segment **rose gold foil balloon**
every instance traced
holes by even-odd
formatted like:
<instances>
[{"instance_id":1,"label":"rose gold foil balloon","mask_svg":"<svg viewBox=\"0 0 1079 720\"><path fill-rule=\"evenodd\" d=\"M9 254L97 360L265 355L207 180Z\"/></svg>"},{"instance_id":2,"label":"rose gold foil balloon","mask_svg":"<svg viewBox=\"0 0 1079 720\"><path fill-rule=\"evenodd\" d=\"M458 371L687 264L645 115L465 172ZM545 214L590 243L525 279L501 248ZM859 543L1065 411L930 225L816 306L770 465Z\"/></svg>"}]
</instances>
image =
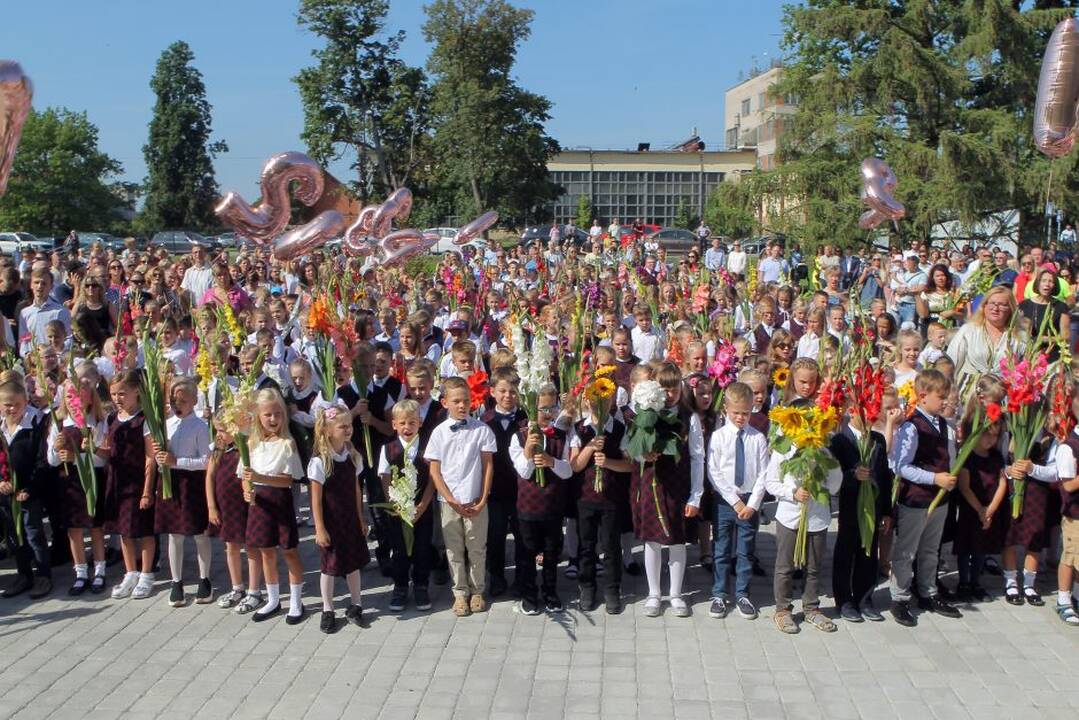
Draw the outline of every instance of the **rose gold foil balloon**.
<instances>
[{"instance_id":1,"label":"rose gold foil balloon","mask_svg":"<svg viewBox=\"0 0 1079 720\"><path fill-rule=\"evenodd\" d=\"M295 197L308 207L314 205L322 195L324 187L324 178L322 170L316 162L303 153L293 151L278 154L270 158L263 167L260 181L261 201L257 207L252 207L234 192L228 193L215 209L215 213L221 221L243 236L251 239L260 244L270 242L284 230L290 219L290 193L293 181L299 183L294 191Z\"/></svg>"},{"instance_id":2,"label":"rose gold foil balloon","mask_svg":"<svg viewBox=\"0 0 1079 720\"><path fill-rule=\"evenodd\" d=\"M349 257L366 257L374 253L377 249L377 244L370 234L371 221L380 206L369 206L361 209L356 220L346 229L343 239L342 248Z\"/></svg>"},{"instance_id":3,"label":"rose gold foil balloon","mask_svg":"<svg viewBox=\"0 0 1079 720\"><path fill-rule=\"evenodd\" d=\"M860 217L858 221L858 226L862 229L869 230L875 228L887 219L884 215L875 210L871 209L864 212Z\"/></svg>"},{"instance_id":4,"label":"rose gold foil balloon","mask_svg":"<svg viewBox=\"0 0 1079 720\"><path fill-rule=\"evenodd\" d=\"M498 213L490 210L458 230L458 232L453 241L456 245L465 245L473 240L495 224L498 219Z\"/></svg>"},{"instance_id":5,"label":"rose gold foil balloon","mask_svg":"<svg viewBox=\"0 0 1079 720\"><path fill-rule=\"evenodd\" d=\"M894 197L893 193L897 184L897 179L890 167L878 158L868 158L863 161L861 168L863 183L861 194L862 202L885 219L898 220L904 217L906 213L905 207ZM859 223L870 221L864 214Z\"/></svg>"},{"instance_id":6,"label":"rose gold foil balloon","mask_svg":"<svg viewBox=\"0 0 1079 720\"><path fill-rule=\"evenodd\" d=\"M315 218L301 227L294 228L280 236L274 244L274 256L279 260L287 261L311 252L339 234L345 226L345 220L340 212L333 210L328 210L321 213Z\"/></svg>"},{"instance_id":7,"label":"rose gold foil balloon","mask_svg":"<svg viewBox=\"0 0 1079 720\"><path fill-rule=\"evenodd\" d=\"M376 237L380 238L389 234L394 220L401 221L405 220L410 213L412 206L412 192L406 188L399 188L394 191L376 210L370 221L369 232Z\"/></svg>"},{"instance_id":8,"label":"rose gold foil balloon","mask_svg":"<svg viewBox=\"0 0 1079 720\"><path fill-rule=\"evenodd\" d=\"M406 229L397 231L388 235L381 240L380 244L383 254L378 264L384 267L391 267L402 263L411 258L425 253L438 242L439 236L435 233L425 233L412 229Z\"/></svg>"},{"instance_id":9,"label":"rose gold foil balloon","mask_svg":"<svg viewBox=\"0 0 1079 720\"><path fill-rule=\"evenodd\" d=\"M1069 153L1074 144L1077 125L1077 106L1079 102L1079 22L1074 18L1069 18L1057 24L1047 44L1041 67L1034 114L1033 136L1036 147L1049 158L1056 158Z\"/></svg>"},{"instance_id":10,"label":"rose gold foil balloon","mask_svg":"<svg viewBox=\"0 0 1079 720\"><path fill-rule=\"evenodd\" d=\"M16 151L21 135L23 126L30 110L33 91L31 81L23 72L18 63L6 60L0 60L0 197L5 193Z\"/></svg>"}]
</instances>

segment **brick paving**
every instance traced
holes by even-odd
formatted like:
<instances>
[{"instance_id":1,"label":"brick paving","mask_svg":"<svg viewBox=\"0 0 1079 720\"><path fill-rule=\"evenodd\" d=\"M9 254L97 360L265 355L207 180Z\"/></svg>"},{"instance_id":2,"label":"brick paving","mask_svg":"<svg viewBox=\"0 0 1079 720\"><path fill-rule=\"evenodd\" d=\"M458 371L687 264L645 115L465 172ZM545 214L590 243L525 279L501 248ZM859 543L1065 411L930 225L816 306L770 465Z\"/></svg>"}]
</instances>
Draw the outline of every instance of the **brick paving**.
<instances>
[{"instance_id":1,"label":"brick paving","mask_svg":"<svg viewBox=\"0 0 1079 720\"><path fill-rule=\"evenodd\" d=\"M317 553L310 528L302 528L308 618L301 627L288 627L281 617L261 625L211 604L170 608L166 581L148 601L113 601L108 595L67 598L68 569L58 568L54 594L33 604L24 597L0 602L0 718L206 718L352 719L549 718L725 718L933 719L1038 717L1074 719L1079 711L1079 684L1075 679L1079 631L1059 623L1047 593L1047 607L1011 607L996 595L992 603L966 608L962 621L922 615L917 629L907 630L890 621L854 625L837 620L839 632L828 636L807 625L797 636L783 636L771 622L771 578L755 578L752 593L763 609L759 620L712 620L707 614L710 577L696 565L697 551L691 548L687 585L693 616L643 617L644 578L625 578L626 611L619 616L577 611L574 584L561 576L560 589L568 608L563 616L526 617L514 611L514 601L501 597L487 613L459 620L451 614L449 588L432 586L433 611L388 613L390 584L372 564L362 575L369 628L344 627L329 637L318 630ZM763 564L771 566L773 525L763 527L758 545ZM214 591L228 587L222 550L215 545ZM1039 586L1047 592L1055 586L1054 574L1044 573ZM5 562L1 583L9 582L13 569ZM886 589L877 590L878 605L886 606ZM109 584L119 580L116 567L110 569ZM188 572L197 567L189 546Z\"/></svg>"}]
</instances>

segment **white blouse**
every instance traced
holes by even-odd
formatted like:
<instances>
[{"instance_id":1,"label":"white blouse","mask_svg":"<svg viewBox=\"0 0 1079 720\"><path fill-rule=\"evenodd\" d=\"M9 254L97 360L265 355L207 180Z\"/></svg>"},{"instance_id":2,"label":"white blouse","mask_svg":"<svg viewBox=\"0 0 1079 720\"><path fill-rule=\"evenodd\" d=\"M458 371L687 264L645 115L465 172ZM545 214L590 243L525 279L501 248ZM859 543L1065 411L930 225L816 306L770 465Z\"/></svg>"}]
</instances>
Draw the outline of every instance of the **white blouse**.
<instances>
[{"instance_id":1,"label":"white blouse","mask_svg":"<svg viewBox=\"0 0 1079 720\"><path fill-rule=\"evenodd\" d=\"M54 422L50 422L50 429L47 441L47 462L54 467L62 465L58 453L55 449L55 442L60 433ZM92 429L91 437L95 447L103 447L107 433L107 424L104 419L95 423L88 417L86 425ZM93 464L95 468L104 468L107 461L94 453L93 458ZM69 418L65 418L63 422L64 427L75 427L75 423ZM76 448L77 453L82 451Z\"/></svg>"},{"instance_id":2,"label":"white blouse","mask_svg":"<svg viewBox=\"0 0 1079 720\"><path fill-rule=\"evenodd\" d=\"M304 478L304 471L296 445L293 440L280 438L261 441L256 441L252 439L250 451L251 468L255 472L263 475L274 476L288 475L295 480ZM244 467L242 457L237 466L237 475L242 478Z\"/></svg>"},{"instance_id":3,"label":"white blouse","mask_svg":"<svg viewBox=\"0 0 1079 720\"><path fill-rule=\"evenodd\" d=\"M166 429L168 441L168 449L176 458L175 469L196 471L206 469L210 452L210 437L208 424L193 412L181 418L174 415L166 418Z\"/></svg>"}]
</instances>

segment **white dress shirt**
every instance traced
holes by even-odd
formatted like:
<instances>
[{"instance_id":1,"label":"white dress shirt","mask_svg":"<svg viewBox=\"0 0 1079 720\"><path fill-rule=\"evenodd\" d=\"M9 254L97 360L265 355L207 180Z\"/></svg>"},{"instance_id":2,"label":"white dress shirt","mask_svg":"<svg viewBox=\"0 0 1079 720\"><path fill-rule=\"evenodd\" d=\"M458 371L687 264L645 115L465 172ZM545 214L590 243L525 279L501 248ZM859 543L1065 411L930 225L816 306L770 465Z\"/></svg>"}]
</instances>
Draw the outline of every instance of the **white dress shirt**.
<instances>
[{"instance_id":1,"label":"white dress shirt","mask_svg":"<svg viewBox=\"0 0 1079 720\"><path fill-rule=\"evenodd\" d=\"M496 436L485 423L473 418L465 418L465 426L456 431L450 429L457 421L450 417L435 428L427 444L424 455L425 460L439 462L443 482L458 503L468 503L479 499L483 491L483 453L494 453L497 449ZM439 495L440 503L445 500Z\"/></svg>"},{"instance_id":2,"label":"white dress shirt","mask_svg":"<svg viewBox=\"0 0 1079 720\"><path fill-rule=\"evenodd\" d=\"M175 468L181 470L205 470L210 452L210 435L207 423L193 412L181 418L173 415L166 419L166 429L168 441L168 451L176 456ZM144 434L149 434L149 427L145 425Z\"/></svg>"},{"instance_id":3,"label":"white dress shirt","mask_svg":"<svg viewBox=\"0 0 1079 720\"><path fill-rule=\"evenodd\" d=\"M315 454L310 459L307 470L307 475L308 479L321 485L325 484L327 474L321 456ZM364 470L362 455L357 454L355 458L355 474L358 479ZM334 462L345 462L349 456L348 450L343 450L340 454L336 453L332 453L332 458Z\"/></svg>"},{"instance_id":4,"label":"white dress shirt","mask_svg":"<svg viewBox=\"0 0 1079 720\"><path fill-rule=\"evenodd\" d=\"M107 424L105 419L95 423L88 414L86 420L87 425L91 430L92 441L95 448L103 446L107 432ZM58 453L54 448L59 432L54 422L50 422L50 428L47 440L47 462L54 467L62 465ZM104 468L107 461L95 452L92 457L94 468ZM75 427L75 424L70 417L63 420L64 427ZM82 453L81 447L76 447L75 452Z\"/></svg>"},{"instance_id":5,"label":"white dress shirt","mask_svg":"<svg viewBox=\"0 0 1079 720\"><path fill-rule=\"evenodd\" d=\"M798 341L796 357L799 358L805 357L815 360L819 357L821 338L811 331L807 331Z\"/></svg>"},{"instance_id":6,"label":"white dress shirt","mask_svg":"<svg viewBox=\"0 0 1079 720\"><path fill-rule=\"evenodd\" d=\"M418 453L419 441L419 436L417 435L407 442L400 438L402 442L404 459L406 464L414 462ZM378 475L391 475L391 465L387 458L386 446L383 446L380 453L378 464Z\"/></svg>"},{"instance_id":7,"label":"white dress shirt","mask_svg":"<svg viewBox=\"0 0 1079 720\"><path fill-rule=\"evenodd\" d=\"M640 358L643 363L652 360L662 360L665 348L663 335L654 327L646 333L636 326L631 329L631 339L633 350L633 354Z\"/></svg>"},{"instance_id":8,"label":"white dress shirt","mask_svg":"<svg viewBox=\"0 0 1079 720\"><path fill-rule=\"evenodd\" d=\"M794 455L796 449L792 448L786 453L773 452L765 474L765 489L778 499L775 520L790 530L797 530L800 520L801 504L793 498L796 490L802 486L801 479L782 472L781 467L783 462ZM823 505L811 497L807 502L808 532L818 532L827 530L831 520L831 512L830 505ZM824 484L827 491L834 495L839 489L842 483L842 472L838 466L827 471Z\"/></svg>"},{"instance_id":9,"label":"white dress shirt","mask_svg":"<svg viewBox=\"0 0 1079 720\"><path fill-rule=\"evenodd\" d=\"M516 432L512 437L509 448L509 454L515 470L521 478L530 478L535 470L535 466L532 457L526 457L518 436ZM575 436L571 431L567 435L561 456L554 458L553 472L558 477L565 480L570 478L573 474L569 459L572 441Z\"/></svg>"},{"instance_id":10,"label":"white dress shirt","mask_svg":"<svg viewBox=\"0 0 1079 720\"><path fill-rule=\"evenodd\" d=\"M918 448L918 429L909 420L900 426L892 449L891 460L892 469L904 479L915 484L926 485L935 485L935 472L916 467L912 464ZM946 428L948 432L948 448L950 463L954 463L956 456L956 449L954 437L950 429ZM919 408L915 411L926 417L932 426L938 427L937 419Z\"/></svg>"},{"instance_id":11,"label":"white dress shirt","mask_svg":"<svg viewBox=\"0 0 1079 720\"><path fill-rule=\"evenodd\" d=\"M208 264L201 267L197 266L189 267L185 272L181 283L181 287L191 292L196 304L200 306L203 304L203 297L213 284L213 271L211 266Z\"/></svg>"},{"instance_id":12,"label":"white dress shirt","mask_svg":"<svg viewBox=\"0 0 1079 720\"><path fill-rule=\"evenodd\" d=\"M768 465L769 453L767 438L760 432L747 424L742 430L744 451L743 485L739 488L736 484L736 449L739 430L732 422L728 422L713 433L710 439L708 453L708 476L713 487L728 505L734 507L744 496L750 495L746 504L759 511L765 492L765 484L761 479Z\"/></svg>"}]
</instances>

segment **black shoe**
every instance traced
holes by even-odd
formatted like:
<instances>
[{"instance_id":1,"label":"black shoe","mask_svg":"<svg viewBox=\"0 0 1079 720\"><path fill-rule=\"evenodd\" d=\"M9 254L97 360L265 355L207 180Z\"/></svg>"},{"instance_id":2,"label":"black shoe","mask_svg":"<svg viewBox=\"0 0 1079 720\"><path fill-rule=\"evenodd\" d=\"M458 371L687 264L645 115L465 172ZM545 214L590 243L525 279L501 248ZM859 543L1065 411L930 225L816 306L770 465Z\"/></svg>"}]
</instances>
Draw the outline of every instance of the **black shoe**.
<instances>
[{"instance_id":1,"label":"black shoe","mask_svg":"<svg viewBox=\"0 0 1079 720\"><path fill-rule=\"evenodd\" d=\"M963 616L959 610L944 599L936 595L928 601L930 611L947 618L958 619Z\"/></svg>"},{"instance_id":2,"label":"black shoe","mask_svg":"<svg viewBox=\"0 0 1079 720\"><path fill-rule=\"evenodd\" d=\"M68 596L78 596L84 593L89 584L89 578L77 577L68 591Z\"/></svg>"},{"instance_id":3,"label":"black shoe","mask_svg":"<svg viewBox=\"0 0 1079 720\"><path fill-rule=\"evenodd\" d=\"M952 601L956 599L956 595L944 585L944 583L937 579L936 585L938 593L938 597L948 601Z\"/></svg>"},{"instance_id":4,"label":"black shoe","mask_svg":"<svg viewBox=\"0 0 1079 720\"><path fill-rule=\"evenodd\" d=\"M962 583L957 586L955 597L957 601L969 604L973 602L973 592L971 586Z\"/></svg>"},{"instance_id":5,"label":"black shoe","mask_svg":"<svg viewBox=\"0 0 1079 720\"><path fill-rule=\"evenodd\" d=\"M297 615L287 614L285 620L287 625L298 625L306 618L306 608L301 604L300 606L300 613Z\"/></svg>"},{"instance_id":6,"label":"black shoe","mask_svg":"<svg viewBox=\"0 0 1079 720\"><path fill-rule=\"evenodd\" d=\"M331 634L337 631L336 614L332 611L323 611L321 614L320 627L319 625L320 631L326 634Z\"/></svg>"},{"instance_id":7,"label":"black shoe","mask_svg":"<svg viewBox=\"0 0 1079 720\"><path fill-rule=\"evenodd\" d=\"M123 559L122 553L114 548L110 547L107 547L105 553L105 561L107 567L111 567Z\"/></svg>"},{"instance_id":8,"label":"black shoe","mask_svg":"<svg viewBox=\"0 0 1079 720\"><path fill-rule=\"evenodd\" d=\"M534 616L540 614L540 610L536 602L527 599L522 599L519 604L519 610L523 615Z\"/></svg>"},{"instance_id":9,"label":"black shoe","mask_svg":"<svg viewBox=\"0 0 1079 720\"><path fill-rule=\"evenodd\" d=\"M281 612L281 606L279 601L278 604L271 610L262 613L261 608L252 614L252 621L257 623L265 621L277 615Z\"/></svg>"},{"instance_id":10,"label":"black shoe","mask_svg":"<svg viewBox=\"0 0 1079 720\"><path fill-rule=\"evenodd\" d=\"M753 558L752 563L752 575L756 577L766 577L766 572L760 563L758 559Z\"/></svg>"},{"instance_id":11,"label":"black shoe","mask_svg":"<svg viewBox=\"0 0 1079 720\"><path fill-rule=\"evenodd\" d=\"M723 619L729 614L730 606L724 598L714 598L709 609L709 616L715 619Z\"/></svg>"},{"instance_id":12,"label":"black shoe","mask_svg":"<svg viewBox=\"0 0 1079 720\"><path fill-rule=\"evenodd\" d=\"M417 610L423 611L427 611L431 609L431 603L427 586L417 586L413 585L413 598Z\"/></svg>"},{"instance_id":13,"label":"black shoe","mask_svg":"<svg viewBox=\"0 0 1079 720\"><path fill-rule=\"evenodd\" d=\"M488 586L488 592L491 598L499 597L505 593L508 586L505 577L492 574Z\"/></svg>"},{"instance_id":14,"label":"black shoe","mask_svg":"<svg viewBox=\"0 0 1079 720\"><path fill-rule=\"evenodd\" d=\"M1024 597L1027 604L1037 607L1041 607L1045 605L1044 601L1036 590L1032 587L1026 587L1024 590Z\"/></svg>"},{"instance_id":15,"label":"black shoe","mask_svg":"<svg viewBox=\"0 0 1079 720\"><path fill-rule=\"evenodd\" d=\"M904 601L897 601L893 603L890 611L897 624L906 627L915 627L918 622L911 612L909 603Z\"/></svg>"},{"instance_id":16,"label":"black shoe","mask_svg":"<svg viewBox=\"0 0 1079 720\"><path fill-rule=\"evenodd\" d=\"M599 606L596 598L596 591L594 587L581 587L579 590L579 609L584 612L592 612Z\"/></svg>"},{"instance_id":17,"label":"black shoe","mask_svg":"<svg viewBox=\"0 0 1079 720\"><path fill-rule=\"evenodd\" d=\"M560 598L556 595L550 595L545 600L545 608L548 613L564 613L565 608Z\"/></svg>"},{"instance_id":18,"label":"black shoe","mask_svg":"<svg viewBox=\"0 0 1079 720\"><path fill-rule=\"evenodd\" d=\"M346 620L359 627L365 627L366 624L361 605L350 605L345 614Z\"/></svg>"},{"instance_id":19,"label":"black shoe","mask_svg":"<svg viewBox=\"0 0 1079 720\"><path fill-rule=\"evenodd\" d=\"M991 601L991 596L980 584L976 583L970 586L970 591L973 601L979 603L983 603Z\"/></svg>"},{"instance_id":20,"label":"black shoe","mask_svg":"<svg viewBox=\"0 0 1079 720\"><path fill-rule=\"evenodd\" d=\"M181 607L185 604L185 600L182 582L177 582L172 582L169 600L170 605L174 607Z\"/></svg>"},{"instance_id":21,"label":"black shoe","mask_svg":"<svg viewBox=\"0 0 1079 720\"><path fill-rule=\"evenodd\" d=\"M90 591L95 594L100 594L104 592L105 588L105 575L95 575L90 584Z\"/></svg>"},{"instance_id":22,"label":"black shoe","mask_svg":"<svg viewBox=\"0 0 1079 720\"><path fill-rule=\"evenodd\" d=\"M0 595L5 598L10 598L15 597L31 589L34 583L31 578L20 574L16 576L14 582L5 589Z\"/></svg>"},{"instance_id":23,"label":"black shoe","mask_svg":"<svg viewBox=\"0 0 1079 720\"><path fill-rule=\"evenodd\" d=\"M392 592L391 599L388 608L391 612L401 612L404 610L407 600L407 595L408 591L407 587L395 587Z\"/></svg>"},{"instance_id":24,"label":"black shoe","mask_svg":"<svg viewBox=\"0 0 1079 720\"><path fill-rule=\"evenodd\" d=\"M53 584L50 577L39 576L34 579L32 588L29 594L30 599L39 599L48 595L53 590Z\"/></svg>"},{"instance_id":25,"label":"black shoe","mask_svg":"<svg viewBox=\"0 0 1079 720\"><path fill-rule=\"evenodd\" d=\"M1024 604L1023 596L1017 586L1010 586L1005 588L1005 599L1007 603L1017 606L1020 606Z\"/></svg>"},{"instance_id":26,"label":"black shoe","mask_svg":"<svg viewBox=\"0 0 1079 720\"><path fill-rule=\"evenodd\" d=\"M984 571L991 575L999 577L1002 576L1002 570L996 560L991 557L987 557L984 566Z\"/></svg>"},{"instance_id":27,"label":"black shoe","mask_svg":"<svg viewBox=\"0 0 1079 720\"><path fill-rule=\"evenodd\" d=\"M622 613L624 608L620 593L609 593L605 595L605 612L610 615L618 615Z\"/></svg>"},{"instance_id":28,"label":"black shoe","mask_svg":"<svg viewBox=\"0 0 1079 720\"><path fill-rule=\"evenodd\" d=\"M198 604L207 604L212 602L213 598L211 581L207 578L202 578L199 582L197 590L195 602Z\"/></svg>"},{"instance_id":29,"label":"black shoe","mask_svg":"<svg viewBox=\"0 0 1079 720\"><path fill-rule=\"evenodd\" d=\"M640 565L637 561L633 561L624 566L624 570L625 574L634 577L640 576L642 571Z\"/></svg>"}]
</instances>

